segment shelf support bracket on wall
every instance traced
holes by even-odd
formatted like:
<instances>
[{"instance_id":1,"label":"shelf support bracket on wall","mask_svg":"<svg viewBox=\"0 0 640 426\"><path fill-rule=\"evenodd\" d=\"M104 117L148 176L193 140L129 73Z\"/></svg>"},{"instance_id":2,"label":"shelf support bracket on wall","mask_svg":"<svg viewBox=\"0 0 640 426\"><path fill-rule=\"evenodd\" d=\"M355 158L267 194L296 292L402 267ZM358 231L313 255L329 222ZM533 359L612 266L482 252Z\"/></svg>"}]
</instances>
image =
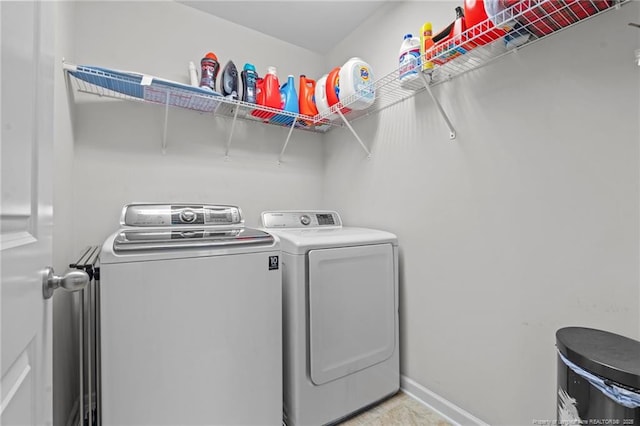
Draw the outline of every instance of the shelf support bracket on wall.
<instances>
[{"instance_id":1,"label":"shelf support bracket on wall","mask_svg":"<svg viewBox=\"0 0 640 426\"><path fill-rule=\"evenodd\" d=\"M371 153L355 131L349 122L345 117L339 108L338 107L337 112L337 113L341 118L344 122L345 124L352 133L359 143L364 151L367 153L367 158L370 159L371 157Z\"/></svg>"},{"instance_id":2,"label":"shelf support bracket on wall","mask_svg":"<svg viewBox=\"0 0 640 426\"><path fill-rule=\"evenodd\" d=\"M236 106L234 113L234 115L230 132L226 146L225 155L225 159L229 161L229 152L232 139L239 110L239 106Z\"/></svg>"},{"instance_id":3,"label":"shelf support bracket on wall","mask_svg":"<svg viewBox=\"0 0 640 426\"><path fill-rule=\"evenodd\" d=\"M165 113L164 120L163 134L162 143L162 155L166 154L167 138L167 130L168 116L169 106L170 94L168 90L166 93Z\"/></svg>"},{"instance_id":4,"label":"shelf support bracket on wall","mask_svg":"<svg viewBox=\"0 0 640 426\"><path fill-rule=\"evenodd\" d=\"M432 92L429 82L426 77L424 73L419 73L422 79L427 92L430 96L437 107L442 117L446 123L450 131L450 136L449 136L452 140L456 138L456 133L454 128L446 113L437 99Z\"/></svg>"},{"instance_id":5,"label":"shelf support bracket on wall","mask_svg":"<svg viewBox=\"0 0 640 426\"><path fill-rule=\"evenodd\" d=\"M294 128L297 122L298 118L297 116L296 116L293 121L293 122L290 127L288 134L278 159L278 165L281 165L281 161L284 153L289 142Z\"/></svg>"},{"instance_id":6,"label":"shelf support bracket on wall","mask_svg":"<svg viewBox=\"0 0 640 426\"><path fill-rule=\"evenodd\" d=\"M75 66L66 63L64 58L62 58L63 68L66 72L64 72L65 78L65 82L67 94L67 101L70 113L70 117L72 133L75 139L76 129L76 108L75 95L70 78L71 76L68 71L73 71L76 69Z\"/></svg>"}]
</instances>

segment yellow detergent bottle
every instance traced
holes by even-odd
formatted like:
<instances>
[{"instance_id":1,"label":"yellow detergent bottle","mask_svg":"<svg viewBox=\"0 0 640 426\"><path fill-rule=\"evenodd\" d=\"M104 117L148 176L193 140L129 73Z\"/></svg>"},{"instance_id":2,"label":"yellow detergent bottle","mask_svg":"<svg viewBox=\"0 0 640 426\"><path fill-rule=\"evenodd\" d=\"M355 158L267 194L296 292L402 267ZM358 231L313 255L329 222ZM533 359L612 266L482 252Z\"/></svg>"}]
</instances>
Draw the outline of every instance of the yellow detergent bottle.
<instances>
[{"instance_id":1,"label":"yellow detergent bottle","mask_svg":"<svg viewBox=\"0 0 640 426\"><path fill-rule=\"evenodd\" d=\"M426 52L433 46L432 35L432 22L426 22L421 26L420 37L420 53L422 61L422 71L428 73L432 72L434 67L433 62L429 61L425 56L425 52Z\"/></svg>"}]
</instances>

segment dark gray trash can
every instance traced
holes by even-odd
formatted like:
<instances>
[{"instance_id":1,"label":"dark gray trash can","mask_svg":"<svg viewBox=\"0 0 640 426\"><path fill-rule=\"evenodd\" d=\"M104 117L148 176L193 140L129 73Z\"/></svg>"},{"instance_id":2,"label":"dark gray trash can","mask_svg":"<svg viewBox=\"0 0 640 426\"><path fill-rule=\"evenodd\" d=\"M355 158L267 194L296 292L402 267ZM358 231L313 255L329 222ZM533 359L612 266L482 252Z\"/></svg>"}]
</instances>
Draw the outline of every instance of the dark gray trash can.
<instances>
[{"instance_id":1,"label":"dark gray trash can","mask_svg":"<svg viewBox=\"0 0 640 426\"><path fill-rule=\"evenodd\" d=\"M556 343L558 351L557 418L559 425L601 425L640 426L640 342L615 334L595 329L579 327L567 327L556 331Z\"/></svg>"}]
</instances>

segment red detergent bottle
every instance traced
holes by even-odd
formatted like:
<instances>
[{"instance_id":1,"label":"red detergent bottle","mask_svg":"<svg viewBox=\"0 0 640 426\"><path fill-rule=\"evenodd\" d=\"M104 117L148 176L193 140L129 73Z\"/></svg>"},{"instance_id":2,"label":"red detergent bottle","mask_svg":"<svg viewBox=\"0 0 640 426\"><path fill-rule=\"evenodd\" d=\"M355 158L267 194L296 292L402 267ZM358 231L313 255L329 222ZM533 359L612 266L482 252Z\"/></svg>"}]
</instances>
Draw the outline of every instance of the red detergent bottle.
<instances>
[{"instance_id":1,"label":"red detergent bottle","mask_svg":"<svg viewBox=\"0 0 640 426\"><path fill-rule=\"evenodd\" d=\"M256 87L257 91L256 102L259 105L277 109L281 109L280 87L275 67L268 67L268 71L264 78L259 78L256 82ZM261 118L265 121L267 121L276 114L275 113L257 110L253 110L251 114L256 117Z\"/></svg>"}]
</instances>

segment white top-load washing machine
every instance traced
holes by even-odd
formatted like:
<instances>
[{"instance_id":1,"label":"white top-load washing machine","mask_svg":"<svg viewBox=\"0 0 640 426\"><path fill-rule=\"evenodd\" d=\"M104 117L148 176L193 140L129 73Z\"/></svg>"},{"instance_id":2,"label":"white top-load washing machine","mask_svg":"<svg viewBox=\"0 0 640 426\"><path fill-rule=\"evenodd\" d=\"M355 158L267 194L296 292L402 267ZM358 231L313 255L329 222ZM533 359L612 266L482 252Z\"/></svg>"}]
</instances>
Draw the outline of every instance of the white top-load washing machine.
<instances>
[{"instance_id":1,"label":"white top-load washing machine","mask_svg":"<svg viewBox=\"0 0 640 426\"><path fill-rule=\"evenodd\" d=\"M337 422L397 392L399 388L398 281L398 249L396 236L384 231L343 226L339 215L332 211L286 211L282 212L264 212L261 217L264 229L280 237L282 254L283 279L284 397L285 422L290 426L319 425Z\"/></svg>"},{"instance_id":2,"label":"white top-load washing machine","mask_svg":"<svg viewBox=\"0 0 640 426\"><path fill-rule=\"evenodd\" d=\"M177 204L131 204L123 209L120 229L105 241L100 256L100 288L99 292L101 412L103 425L282 425L282 369L281 276L278 239L263 231L244 227L240 210L232 206Z\"/></svg>"}]
</instances>

